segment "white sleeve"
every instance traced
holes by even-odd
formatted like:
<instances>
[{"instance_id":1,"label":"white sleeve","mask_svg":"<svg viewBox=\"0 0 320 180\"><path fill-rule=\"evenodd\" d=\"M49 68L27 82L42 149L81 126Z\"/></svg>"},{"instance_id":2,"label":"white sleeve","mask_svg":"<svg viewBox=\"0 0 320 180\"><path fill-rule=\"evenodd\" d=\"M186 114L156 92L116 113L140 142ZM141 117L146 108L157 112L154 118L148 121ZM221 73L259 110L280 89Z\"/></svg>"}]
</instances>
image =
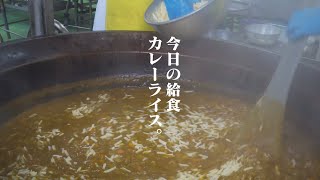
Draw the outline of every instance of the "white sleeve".
<instances>
[{"instance_id":1,"label":"white sleeve","mask_svg":"<svg viewBox=\"0 0 320 180\"><path fill-rule=\"evenodd\" d=\"M93 31L101 31L106 30L106 22L107 6L107 0L98 0L98 1L95 14L93 29Z\"/></svg>"}]
</instances>

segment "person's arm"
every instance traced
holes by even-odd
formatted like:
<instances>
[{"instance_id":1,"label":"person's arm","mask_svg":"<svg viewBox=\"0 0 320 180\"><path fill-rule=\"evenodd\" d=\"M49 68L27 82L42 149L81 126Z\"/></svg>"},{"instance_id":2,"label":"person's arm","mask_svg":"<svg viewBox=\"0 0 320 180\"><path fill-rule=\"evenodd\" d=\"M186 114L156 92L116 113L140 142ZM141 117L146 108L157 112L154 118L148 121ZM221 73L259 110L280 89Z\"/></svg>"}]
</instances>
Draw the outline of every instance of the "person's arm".
<instances>
[{"instance_id":1,"label":"person's arm","mask_svg":"<svg viewBox=\"0 0 320 180\"><path fill-rule=\"evenodd\" d=\"M320 35L320 8L308 8L294 13L289 21L288 26L288 35L290 39L297 39L308 36L316 35Z\"/></svg>"}]
</instances>

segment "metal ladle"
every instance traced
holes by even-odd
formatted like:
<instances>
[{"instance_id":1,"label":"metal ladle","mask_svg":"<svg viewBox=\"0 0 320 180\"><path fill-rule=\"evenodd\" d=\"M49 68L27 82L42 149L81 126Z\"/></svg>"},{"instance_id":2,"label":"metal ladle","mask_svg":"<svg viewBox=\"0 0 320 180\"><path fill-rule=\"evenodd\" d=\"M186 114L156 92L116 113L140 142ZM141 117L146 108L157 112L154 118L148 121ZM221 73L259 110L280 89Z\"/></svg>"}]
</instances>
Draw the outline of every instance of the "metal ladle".
<instances>
[{"instance_id":1,"label":"metal ladle","mask_svg":"<svg viewBox=\"0 0 320 180\"><path fill-rule=\"evenodd\" d=\"M302 56L304 45L305 47L305 40L300 40L302 41L290 42L285 46L281 57L280 62L274 74L270 83L261 99L257 103L256 105L245 120L248 121L242 129L240 136L247 138L252 141L259 146L262 146L262 149L269 153L277 158L281 156L282 150L282 134L284 119L285 108L287 100L290 87L296 70L299 62Z\"/></svg>"}]
</instances>

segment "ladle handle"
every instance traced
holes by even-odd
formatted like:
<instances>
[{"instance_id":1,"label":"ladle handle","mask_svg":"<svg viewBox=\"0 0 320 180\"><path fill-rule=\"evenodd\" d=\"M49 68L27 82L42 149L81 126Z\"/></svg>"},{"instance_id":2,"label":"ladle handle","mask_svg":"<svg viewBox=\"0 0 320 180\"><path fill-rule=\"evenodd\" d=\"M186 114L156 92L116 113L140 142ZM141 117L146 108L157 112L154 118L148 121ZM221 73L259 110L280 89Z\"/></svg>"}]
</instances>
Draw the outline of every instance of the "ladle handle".
<instances>
[{"instance_id":1,"label":"ladle handle","mask_svg":"<svg viewBox=\"0 0 320 180\"><path fill-rule=\"evenodd\" d=\"M274 100L282 104L282 105L286 105L286 103L290 87L296 70L300 60L302 57L304 48L306 44L306 39L300 39L302 40L295 41L291 41L285 46L282 54L280 60L279 64L267 89L265 93L265 96Z\"/></svg>"}]
</instances>

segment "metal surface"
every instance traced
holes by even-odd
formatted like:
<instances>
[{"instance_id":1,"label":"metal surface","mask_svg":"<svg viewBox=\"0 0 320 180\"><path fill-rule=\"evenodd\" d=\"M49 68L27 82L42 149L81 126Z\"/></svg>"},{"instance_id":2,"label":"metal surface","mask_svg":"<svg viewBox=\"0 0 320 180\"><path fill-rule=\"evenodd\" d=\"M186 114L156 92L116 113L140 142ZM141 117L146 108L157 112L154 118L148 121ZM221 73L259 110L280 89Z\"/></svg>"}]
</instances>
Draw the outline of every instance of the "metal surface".
<instances>
[{"instance_id":1,"label":"metal surface","mask_svg":"<svg viewBox=\"0 0 320 180\"><path fill-rule=\"evenodd\" d=\"M58 21L59 20L54 19L54 25L55 29L57 32L58 33L68 33L69 32L63 24Z\"/></svg>"},{"instance_id":2,"label":"metal surface","mask_svg":"<svg viewBox=\"0 0 320 180\"><path fill-rule=\"evenodd\" d=\"M208 4L205 5L201 8L189 14L179 18L163 22L159 22L153 17L153 13L157 10L163 0L155 0L149 7L146 12L144 18L147 23L154 27L156 31L157 31L165 36L175 36L184 39L193 39L201 37L205 34L211 29L213 29L224 20L224 0L209 0Z\"/></svg>"},{"instance_id":3,"label":"metal surface","mask_svg":"<svg viewBox=\"0 0 320 180\"><path fill-rule=\"evenodd\" d=\"M228 13L232 14L243 15L248 15L250 6L250 3L245 1L233 0L228 4L227 8L228 12Z\"/></svg>"},{"instance_id":4,"label":"metal surface","mask_svg":"<svg viewBox=\"0 0 320 180\"><path fill-rule=\"evenodd\" d=\"M40 89L66 83L109 76L124 75L152 75L152 67L149 63L148 49L150 45L149 40L159 34L140 32L92 32L88 33L71 34L28 40L24 40L14 43L7 43L0 45L0 106L2 107L15 98ZM201 83L220 85L223 89L215 87L215 91L223 93L254 102L261 96L268 84L279 61L279 55L251 47L219 41L200 40L191 42L183 41L179 48L181 59L180 69L184 79L191 80ZM320 124L319 120L320 114L320 62L303 58L297 69L289 95L286 116L286 123L292 124L297 128L294 133L301 132L307 135L314 145L319 145L320 131ZM56 94L51 96L35 99L31 102L24 102L24 104L16 104L15 107L4 109L0 108L0 122L4 122L10 117L33 105L58 97ZM165 74L168 68L166 61L159 61L156 66L160 74ZM172 47L168 47L164 42L162 49L156 52L162 54L164 59ZM207 90L212 90L210 85ZM87 43L92 41L96 43Z\"/></svg>"},{"instance_id":5,"label":"metal surface","mask_svg":"<svg viewBox=\"0 0 320 180\"><path fill-rule=\"evenodd\" d=\"M29 3L30 19L31 23L30 24L31 28L31 32L33 36L41 36L45 34L44 26L43 22L42 5L42 0L33 0L29 1Z\"/></svg>"},{"instance_id":6,"label":"metal surface","mask_svg":"<svg viewBox=\"0 0 320 180\"><path fill-rule=\"evenodd\" d=\"M53 8L53 1L51 0L30 0L29 3L29 7L31 26L31 34L34 36L39 36L50 35L54 34L54 27Z\"/></svg>"},{"instance_id":7,"label":"metal surface","mask_svg":"<svg viewBox=\"0 0 320 180\"><path fill-rule=\"evenodd\" d=\"M43 18L45 33L45 35L53 35L54 33L54 10L53 1L51 0L42 0L43 14Z\"/></svg>"},{"instance_id":8,"label":"metal surface","mask_svg":"<svg viewBox=\"0 0 320 180\"><path fill-rule=\"evenodd\" d=\"M277 42L282 31L282 29L278 27L271 24L252 24L245 27L247 37L248 37L249 42L258 45L272 45L276 43Z\"/></svg>"},{"instance_id":9,"label":"metal surface","mask_svg":"<svg viewBox=\"0 0 320 180\"><path fill-rule=\"evenodd\" d=\"M78 29L82 29L89 30L90 32L91 28L89 28L78 26L70 25L66 25L69 27L77 28Z\"/></svg>"}]
</instances>

